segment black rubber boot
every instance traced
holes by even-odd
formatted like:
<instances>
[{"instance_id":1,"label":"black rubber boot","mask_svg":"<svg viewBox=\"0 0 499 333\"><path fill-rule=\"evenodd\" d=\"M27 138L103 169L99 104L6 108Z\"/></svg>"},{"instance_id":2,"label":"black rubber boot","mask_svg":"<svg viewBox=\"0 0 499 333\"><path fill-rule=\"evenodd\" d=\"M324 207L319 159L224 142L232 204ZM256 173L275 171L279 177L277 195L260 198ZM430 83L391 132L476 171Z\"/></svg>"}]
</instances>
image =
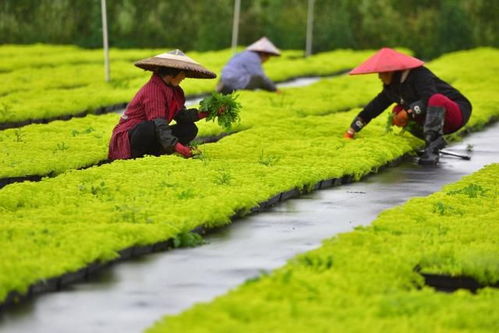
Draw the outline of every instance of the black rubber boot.
<instances>
[{"instance_id":1,"label":"black rubber boot","mask_svg":"<svg viewBox=\"0 0 499 333\"><path fill-rule=\"evenodd\" d=\"M443 128L445 113L445 109L442 107L428 106L425 122L423 129L426 146L419 160L419 164L424 165L436 165L439 160L439 150L445 147L447 143L443 137Z\"/></svg>"}]
</instances>

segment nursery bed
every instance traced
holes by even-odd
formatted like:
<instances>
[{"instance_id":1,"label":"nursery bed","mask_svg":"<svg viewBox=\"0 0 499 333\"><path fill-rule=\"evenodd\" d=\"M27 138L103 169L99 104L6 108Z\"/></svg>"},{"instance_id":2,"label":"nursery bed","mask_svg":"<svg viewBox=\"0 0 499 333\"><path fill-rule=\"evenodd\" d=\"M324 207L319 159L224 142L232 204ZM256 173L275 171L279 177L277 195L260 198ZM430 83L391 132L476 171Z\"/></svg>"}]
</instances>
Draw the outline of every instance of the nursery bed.
<instances>
[{"instance_id":1,"label":"nursery bed","mask_svg":"<svg viewBox=\"0 0 499 333\"><path fill-rule=\"evenodd\" d=\"M368 224L383 210L403 202L413 196L424 196L440 189L442 185L453 182L491 162L498 162L499 150L495 144L499 139L499 123L481 132L470 135L450 149L464 153L468 144L473 146L471 162L452 158L443 158L440 168L421 168L411 161L404 161L397 167L387 169L360 182L313 193L280 204L267 212L251 216L206 237L208 245L147 256L142 259L123 263L106 270L85 283L72 286L54 294L46 295L5 310L1 318L0 332L25 331L36 332L70 330L76 332L138 331L148 326L161 315L177 313L201 301L207 301L248 279L280 266L288 259L297 253L307 251L320 245L321 240L337 233L352 230L355 226ZM272 198L267 205L275 204L280 200L298 194L295 190ZM156 249L149 247L129 249L124 255L131 256ZM350 179L324 181L315 187L329 186L351 180ZM163 249L170 245L163 243Z\"/></svg>"}]
</instances>

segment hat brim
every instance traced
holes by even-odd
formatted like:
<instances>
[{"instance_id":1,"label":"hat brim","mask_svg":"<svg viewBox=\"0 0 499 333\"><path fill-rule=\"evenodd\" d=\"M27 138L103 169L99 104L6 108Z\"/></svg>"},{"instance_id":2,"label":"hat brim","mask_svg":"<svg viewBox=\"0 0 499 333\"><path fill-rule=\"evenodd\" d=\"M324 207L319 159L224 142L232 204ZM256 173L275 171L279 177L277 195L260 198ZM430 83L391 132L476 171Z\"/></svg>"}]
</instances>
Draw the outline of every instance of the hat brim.
<instances>
[{"instance_id":1,"label":"hat brim","mask_svg":"<svg viewBox=\"0 0 499 333\"><path fill-rule=\"evenodd\" d=\"M144 59L136 62L134 65L140 68L151 71L156 71L162 68L172 68L181 70L185 73L186 77L191 78L208 79L212 79L217 77L217 75L200 65L179 60L168 59L156 57L152 57L150 58Z\"/></svg>"},{"instance_id":2,"label":"hat brim","mask_svg":"<svg viewBox=\"0 0 499 333\"><path fill-rule=\"evenodd\" d=\"M425 65L423 61L417 58L401 53L389 48L383 48L377 52L361 64L348 73L350 75L371 74L378 73L398 71L416 68Z\"/></svg>"},{"instance_id":3,"label":"hat brim","mask_svg":"<svg viewBox=\"0 0 499 333\"><path fill-rule=\"evenodd\" d=\"M422 62L412 64L410 65L402 65L396 66L398 65L390 66L385 66L382 68L358 68L360 67L355 68L347 74L352 75L356 75L371 74L382 73L398 71L413 69L421 66L425 63L421 61Z\"/></svg>"},{"instance_id":4,"label":"hat brim","mask_svg":"<svg viewBox=\"0 0 499 333\"><path fill-rule=\"evenodd\" d=\"M255 49L250 49L248 48L247 50L260 53L266 54L272 56L281 56L281 54L279 53L267 50Z\"/></svg>"}]
</instances>

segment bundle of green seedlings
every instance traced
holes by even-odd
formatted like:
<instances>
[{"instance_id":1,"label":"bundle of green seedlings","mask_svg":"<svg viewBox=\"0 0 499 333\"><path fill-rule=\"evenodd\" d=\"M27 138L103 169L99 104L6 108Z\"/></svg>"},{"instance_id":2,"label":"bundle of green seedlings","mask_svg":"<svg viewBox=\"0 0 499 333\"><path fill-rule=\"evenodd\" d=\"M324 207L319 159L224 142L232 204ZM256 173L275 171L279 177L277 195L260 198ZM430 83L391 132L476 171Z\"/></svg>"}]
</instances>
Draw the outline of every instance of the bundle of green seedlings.
<instances>
[{"instance_id":1,"label":"bundle of green seedlings","mask_svg":"<svg viewBox=\"0 0 499 333\"><path fill-rule=\"evenodd\" d=\"M241 108L241 104L235 100L239 96L233 93L225 95L217 92L212 92L211 95L203 99L200 103L200 111L208 112L208 116L205 121L215 120L216 119L219 125L226 130L231 130L232 126L240 122L240 118L239 113Z\"/></svg>"},{"instance_id":2,"label":"bundle of green seedlings","mask_svg":"<svg viewBox=\"0 0 499 333\"><path fill-rule=\"evenodd\" d=\"M499 324L499 289L491 287L499 282L499 182L497 177L499 164L492 164L428 197L415 198L400 206L382 212L370 226L357 228L353 231L325 240L320 248L297 256L289 261L285 266L274 271L249 280L243 285L208 303L196 305L182 314L165 317L146 332L384 332L496 332ZM438 291L427 285L421 273L473 278L485 286L474 293L464 288L452 293Z\"/></svg>"}]
</instances>

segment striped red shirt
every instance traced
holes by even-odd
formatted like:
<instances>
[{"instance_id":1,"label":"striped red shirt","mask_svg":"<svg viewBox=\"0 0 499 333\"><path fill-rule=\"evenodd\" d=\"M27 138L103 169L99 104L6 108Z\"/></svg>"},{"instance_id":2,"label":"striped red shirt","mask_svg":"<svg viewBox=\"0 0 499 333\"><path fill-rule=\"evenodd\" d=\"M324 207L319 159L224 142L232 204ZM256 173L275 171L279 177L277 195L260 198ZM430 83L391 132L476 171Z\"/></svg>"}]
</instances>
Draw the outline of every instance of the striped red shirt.
<instances>
[{"instance_id":1,"label":"striped red shirt","mask_svg":"<svg viewBox=\"0 0 499 333\"><path fill-rule=\"evenodd\" d=\"M133 99L128 105L126 110L115 127L110 141L109 148L108 159L110 160L131 158L131 151L128 131L140 123L158 118L166 119L169 124L179 111L184 107L185 99L183 90L178 86L171 86L166 84L159 75L153 74L149 81L140 89Z\"/></svg>"}]
</instances>

